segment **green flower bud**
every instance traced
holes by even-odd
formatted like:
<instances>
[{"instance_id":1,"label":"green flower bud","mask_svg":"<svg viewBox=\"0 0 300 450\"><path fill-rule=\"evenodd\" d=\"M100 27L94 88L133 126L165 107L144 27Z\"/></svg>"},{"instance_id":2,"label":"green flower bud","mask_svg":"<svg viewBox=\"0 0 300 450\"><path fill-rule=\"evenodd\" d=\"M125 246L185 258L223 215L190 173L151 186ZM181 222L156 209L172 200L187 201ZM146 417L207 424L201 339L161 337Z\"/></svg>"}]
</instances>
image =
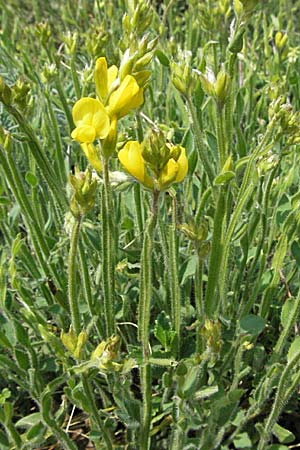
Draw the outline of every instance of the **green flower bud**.
<instances>
[{"instance_id":1,"label":"green flower bud","mask_svg":"<svg viewBox=\"0 0 300 450\"><path fill-rule=\"evenodd\" d=\"M229 76L226 72L222 71L218 73L214 88L215 90L215 96L217 100L220 107L222 108L224 105L226 99L230 91L230 78Z\"/></svg>"},{"instance_id":2,"label":"green flower bud","mask_svg":"<svg viewBox=\"0 0 300 450\"><path fill-rule=\"evenodd\" d=\"M244 26L240 27L235 35L234 35L232 40L229 45L229 51L234 54L240 53L243 47L243 37L246 30Z\"/></svg>"}]
</instances>

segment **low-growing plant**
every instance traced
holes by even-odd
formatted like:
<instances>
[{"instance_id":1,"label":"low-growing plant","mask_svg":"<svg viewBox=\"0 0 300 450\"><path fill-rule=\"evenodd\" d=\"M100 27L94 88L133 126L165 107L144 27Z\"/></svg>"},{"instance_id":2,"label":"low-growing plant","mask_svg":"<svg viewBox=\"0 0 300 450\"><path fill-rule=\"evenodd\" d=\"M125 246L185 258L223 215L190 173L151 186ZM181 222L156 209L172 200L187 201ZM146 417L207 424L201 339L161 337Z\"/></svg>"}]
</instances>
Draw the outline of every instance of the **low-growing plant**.
<instances>
[{"instance_id":1,"label":"low-growing plant","mask_svg":"<svg viewBox=\"0 0 300 450\"><path fill-rule=\"evenodd\" d=\"M294 28L300 5L289 0L218 0L157 2L146 0L39 2L2 2L0 61L0 242L0 347L0 449L58 448L207 450L254 449L284 450L298 445L300 434L296 424L300 361L298 321L300 297L299 284L300 247L298 236L300 195L298 165L300 136L299 37Z\"/></svg>"}]
</instances>

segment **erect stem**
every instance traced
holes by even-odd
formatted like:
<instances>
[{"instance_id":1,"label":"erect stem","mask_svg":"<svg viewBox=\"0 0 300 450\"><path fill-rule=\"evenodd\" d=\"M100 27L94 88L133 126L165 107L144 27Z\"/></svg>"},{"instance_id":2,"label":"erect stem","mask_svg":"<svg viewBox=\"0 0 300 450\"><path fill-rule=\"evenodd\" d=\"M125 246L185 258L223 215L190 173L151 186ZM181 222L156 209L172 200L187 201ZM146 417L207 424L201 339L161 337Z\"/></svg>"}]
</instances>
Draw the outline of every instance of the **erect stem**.
<instances>
[{"instance_id":1,"label":"erect stem","mask_svg":"<svg viewBox=\"0 0 300 450\"><path fill-rule=\"evenodd\" d=\"M71 315L71 321L73 329L77 337L79 334L81 329L80 326L80 318L78 300L78 296L76 282L76 272L77 266L76 262L77 252L79 240L81 221L81 217L79 215L75 220L72 230L71 237L69 254L68 263L68 297Z\"/></svg>"},{"instance_id":2,"label":"erect stem","mask_svg":"<svg viewBox=\"0 0 300 450\"><path fill-rule=\"evenodd\" d=\"M210 319L217 315L219 307L219 295L217 291L218 289L223 251L224 243L224 221L226 213L226 198L227 190L225 186L221 186L219 192L218 200L215 211L214 220L212 243L208 275L208 279L205 298L205 312Z\"/></svg>"},{"instance_id":3,"label":"erect stem","mask_svg":"<svg viewBox=\"0 0 300 450\"><path fill-rule=\"evenodd\" d=\"M150 435L151 411L152 407L151 398L151 369L149 361L149 331L152 285L152 258L154 234L157 218L159 191L153 191L153 206L151 214L148 221L144 236L141 260L140 285L139 310L139 316L138 320L139 330L139 339L142 343L143 361L141 368L141 387L143 396L142 427L140 441L140 450L148 450L150 445Z\"/></svg>"},{"instance_id":4,"label":"erect stem","mask_svg":"<svg viewBox=\"0 0 300 450\"><path fill-rule=\"evenodd\" d=\"M110 186L109 175L109 159L103 156L102 155L103 176L104 186L103 186L101 206L102 232L102 281L103 285L104 307L106 330L106 338L110 337L114 332L115 328L114 311L114 285L113 262L112 213L112 206Z\"/></svg>"},{"instance_id":5,"label":"erect stem","mask_svg":"<svg viewBox=\"0 0 300 450\"><path fill-rule=\"evenodd\" d=\"M173 323L176 334L176 353L178 357L180 350L180 339L181 317L181 310L180 291L178 277L178 263L176 239L176 196L175 193L172 197L172 223L170 227L170 243L169 247L170 255L171 294L171 306Z\"/></svg>"},{"instance_id":6,"label":"erect stem","mask_svg":"<svg viewBox=\"0 0 300 450\"><path fill-rule=\"evenodd\" d=\"M202 136L202 133L200 128L196 110L191 98L187 99L189 109L191 114L193 128L194 130L196 144L201 161L209 179L210 184L213 185L214 176L214 172L209 160Z\"/></svg>"}]
</instances>

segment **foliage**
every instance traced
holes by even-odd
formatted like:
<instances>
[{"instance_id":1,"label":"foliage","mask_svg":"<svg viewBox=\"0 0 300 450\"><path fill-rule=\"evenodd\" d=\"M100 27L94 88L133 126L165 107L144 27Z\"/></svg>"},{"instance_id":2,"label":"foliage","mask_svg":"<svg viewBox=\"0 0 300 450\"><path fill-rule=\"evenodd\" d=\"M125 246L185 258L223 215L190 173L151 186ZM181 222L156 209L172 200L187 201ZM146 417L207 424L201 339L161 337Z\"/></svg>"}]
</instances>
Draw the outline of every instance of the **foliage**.
<instances>
[{"instance_id":1,"label":"foliage","mask_svg":"<svg viewBox=\"0 0 300 450\"><path fill-rule=\"evenodd\" d=\"M296 30L300 4L291 0L241 0L165 1L135 0L43 2L38 0L1 0L0 91L0 263L0 449L62 448L74 450L92 445L97 449L169 449L174 450L285 449L300 442L300 431L296 424L300 360L298 328L299 306L300 224L299 157L300 129L299 35Z\"/></svg>"}]
</instances>

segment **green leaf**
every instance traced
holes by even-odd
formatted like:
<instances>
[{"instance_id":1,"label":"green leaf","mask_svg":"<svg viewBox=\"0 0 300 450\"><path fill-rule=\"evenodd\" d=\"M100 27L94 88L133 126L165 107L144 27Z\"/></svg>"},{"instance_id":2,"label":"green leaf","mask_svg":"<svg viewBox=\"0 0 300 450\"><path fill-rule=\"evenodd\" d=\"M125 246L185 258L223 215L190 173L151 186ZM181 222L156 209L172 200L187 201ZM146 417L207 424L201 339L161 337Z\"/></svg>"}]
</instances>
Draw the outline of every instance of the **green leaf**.
<instances>
[{"instance_id":1,"label":"green leaf","mask_svg":"<svg viewBox=\"0 0 300 450\"><path fill-rule=\"evenodd\" d=\"M26 182L33 187L36 187L38 183L38 179L37 178L33 173L29 171L29 172L26 173L25 178Z\"/></svg>"},{"instance_id":2,"label":"green leaf","mask_svg":"<svg viewBox=\"0 0 300 450\"><path fill-rule=\"evenodd\" d=\"M42 415L40 412L36 412L21 418L15 424L16 427L25 428L29 428L37 424L42 421Z\"/></svg>"},{"instance_id":3,"label":"green leaf","mask_svg":"<svg viewBox=\"0 0 300 450\"><path fill-rule=\"evenodd\" d=\"M253 448L252 443L247 433L245 431L244 433L238 434L234 440L234 445L236 449L251 449Z\"/></svg>"},{"instance_id":4,"label":"green leaf","mask_svg":"<svg viewBox=\"0 0 300 450\"><path fill-rule=\"evenodd\" d=\"M32 440L38 441L42 439L44 440L44 435L47 429L46 428L44 424L40 422L38 422L30 428L26 434L26 437L28 441L34 441Z\"/></svg>"},{"instance_id":5,"label":"green leaf","mask_svg":"<svg viewBox=\"0 0 300 450\"><path fill-rule=\"evenodd\" d=\"M290 346L288 353L287 359L289 363L298 353L299 355L300 349L300 336L296 336L294 340Z\"/></svg>"},{"instance_id":6,"label":"green leaf","mask_svg":"<svg viewBox=\"0 0 300 450\"><path fill-rule=\"evenodd\" d=\"M224 184L228 183L231 180L235 177L235 173L231 171L226 171L226 172L219 174L214 180L214 185L218 186Z\"/></svg>"},{"instance_id":7,"label":"green leaf","mask_svg":"<svg viewBox=\"0 0 300 450\"><path fill-rule=\"evenodd\" d=\"M265 326L265 320L259 316L257 316L253 314L248 315L241 318L239 325L240 324L241 331L255 336L256 335L260 334L263 330Z\"/></svg>"},{"instance_id":8,"label":"green leaf","mask_svg":"<svg viewBox=\"0 0 300 450\"><path fill-rule=\"evenodd\" d=\"M293 433L276 423L273 428L273 433L278 439L280 443L287 444L292 442L295 440L295 436Z\"/></svg>"},{"instance_id":9,"label":"green leaf","mask_svg":"<svg viewBox=\"0 0 300 450\"><path fill-rule=\"evenodd\" d=\"M155 55L163 66L168 67L169 67L170 63L169 59L166 54L162 51L156 48Z\"/></svg>"},{"instance_id":10,"label":"green leaf","mask_svg":"<svg viewBox=\"0 0 300 450\"><path fill-rule=\"evenodd\" d=\"M294 310L295 306L296 300L295 298L290 298L286 300L283 306L281 313L281 323L284 328L288 325L289 319Z\"/></svg>"},{"instance_id":11,"label":"green leaf","mask_svg":"<svg viewBox=\"0 0 300 450\"><path fill-rule=\"evenodd\" d=\"M268 450L289 450L289 447L288 447L284 445L277 444L273 444L269 446L265 449Z\"/></svg>"},{"instance_id":12,"label":"green leaf","mask_svg":"<svg viewBox=\"0 0 300 450\"><path fill-rule=\"evenodd\" d=\"M294 258L298 266L300 266L300 247L297 241L293 241L292 245L291 246L291 251L292 255Z\"/></svg>"},{"instance_id":13,"label":"green leaf","mask_svg":"<svg viewBox=\"0 0 300 450\"><path fill-rule=\"evenodd\" d=\"M181 282L182 286L186 281L187 279L195 274L197 262L198 259L196 255L192 255L187 261L187 262L184 273L183 274Z\"/></svg>"},{"instance_id":14,"label":"green leaf","mask_svg":"<svg viewBox=\"0 0 300 450\"><path fill-rule=\"evenodd\" d=\"M218 386L212 386L198 390L194 395L194 399L198 400L201 399L208 398L218 392L219 389Z\"/></svg>"},{"instance_id":15,"label":"green leaf","mask_svg":"<svg viewBox=\"0 0 300 450\"><path fill-rule=\"evenodd\" d=\"M166 350L170 349L172 343L175 337L176 333L171 328L171 322L169 317L163 310L158 316L155 322L154 333L155 336L161 344Z\"/></svg>"}]
</instances>

